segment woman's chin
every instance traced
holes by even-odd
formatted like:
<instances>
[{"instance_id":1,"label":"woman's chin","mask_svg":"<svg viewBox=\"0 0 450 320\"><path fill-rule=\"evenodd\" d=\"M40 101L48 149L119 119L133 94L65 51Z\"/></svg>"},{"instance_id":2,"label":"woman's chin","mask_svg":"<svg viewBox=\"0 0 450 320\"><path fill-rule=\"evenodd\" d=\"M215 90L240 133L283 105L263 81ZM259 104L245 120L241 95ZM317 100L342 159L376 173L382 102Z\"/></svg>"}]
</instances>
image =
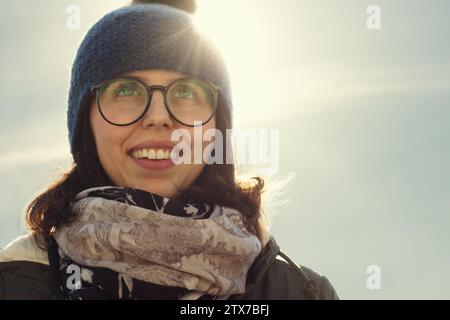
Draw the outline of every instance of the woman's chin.
<instances>
[{"instance_id":1,"label":"woman's chin","mask_svg":"<svg viewBox=\"0 0 450 320\"><path fill-rule=\"evenodd\" d=\"M161 196L169 198L173 196L174 192L171 188L167 187L164 187L164 184L166 184L166 182L159 181L149 182L147 180L147 182L140 184L136 187L135 188L148 192Z\"/></svg>"}]
</instances>

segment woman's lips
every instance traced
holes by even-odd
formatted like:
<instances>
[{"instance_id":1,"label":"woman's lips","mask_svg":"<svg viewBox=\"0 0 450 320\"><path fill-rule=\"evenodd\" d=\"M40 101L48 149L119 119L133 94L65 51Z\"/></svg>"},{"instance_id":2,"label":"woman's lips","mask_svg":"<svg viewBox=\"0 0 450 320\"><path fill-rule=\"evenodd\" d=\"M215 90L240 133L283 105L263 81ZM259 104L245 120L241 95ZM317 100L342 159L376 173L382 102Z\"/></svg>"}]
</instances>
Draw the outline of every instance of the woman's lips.
<instances>
[{"instance_id":1,"label":"woman's lips","mask_svg":"<svg viewBox=\"0 0 450 320\"><path fill-rule=\"evenodd\" d=\"M127 153L130 154L137 150L144 149L153 149L158 150L156 149L171 150L175 145L175 143L169 140L166 140L162 141L149 141L141 143L129 149L128 149Z\"/></svg>"},{"instance_id":2,"label":"woman's lips","mask_svg":"<svg viewBox=\"0 0 450 320\"><path fill-rule=\"evenodd\" d=\"M171 159L149 160L151 159L138 159L132 156L129 157L138 165L143 168L148 169L165 169L173 166L174 164Z\"/></svg>"}]
</instances>

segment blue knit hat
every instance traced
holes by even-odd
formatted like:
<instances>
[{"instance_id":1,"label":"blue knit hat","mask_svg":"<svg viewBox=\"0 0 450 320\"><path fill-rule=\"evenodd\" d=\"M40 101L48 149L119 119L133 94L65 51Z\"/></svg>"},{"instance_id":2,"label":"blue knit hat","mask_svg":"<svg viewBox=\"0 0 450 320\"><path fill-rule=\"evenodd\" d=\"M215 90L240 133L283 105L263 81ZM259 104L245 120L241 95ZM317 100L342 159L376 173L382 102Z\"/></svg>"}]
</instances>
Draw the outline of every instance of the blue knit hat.
<instances>
[{"instance_id":1,"label":"blue knit hat","mask_svg":"<svg viewBox=\"0 0 450 320\"><path fill-rule=\"evenodd\" d=\"M78 49L72 69L67 116L70 146L71 154L75 154L79 132L80 121L79 116L81 108L87 103L92 85L108 80L132 71L152 68L167 69L185 73L203 80L211 82L220 88L220 96L231 119L232 104L228 73L225 62L217 48L212 44L210 40L195 27L191 14L169 6L160 4L144 4L123 7L108 13L90 28Z\"/></svg>"}]
</instances>

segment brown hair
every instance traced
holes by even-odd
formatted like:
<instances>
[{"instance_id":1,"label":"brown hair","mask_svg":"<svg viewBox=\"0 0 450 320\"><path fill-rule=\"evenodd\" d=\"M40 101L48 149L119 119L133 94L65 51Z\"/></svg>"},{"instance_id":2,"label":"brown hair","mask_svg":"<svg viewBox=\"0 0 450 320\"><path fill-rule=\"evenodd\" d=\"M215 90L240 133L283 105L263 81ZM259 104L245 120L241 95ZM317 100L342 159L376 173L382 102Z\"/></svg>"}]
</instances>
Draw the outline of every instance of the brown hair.
<instances>
[{"instance_id":1,"label":"brown hair","mask_svg":"<svg viewBox=\"0 0 450 320\"><path fill-rule=\"evenodd\" d=\"M26 207L26 220L28 227L32 232L39 246L46 249L52 228L69 224L74 218L68 208L71 201L75 195L85 189L105 185L114 185L102 167L98 156L89 118L89 111L92 98L88 96L79 115L80 119L75 142L74 162L69 170L50 185ZM240 211L244 217L245 224L249 231L261 238L260 230L261 214L261 196L264 186L264 180L259 177L254 177L251 183L244 181L239 182L235 175L235 164L227 164L210 164L205 166L201 174L191 186L177 195L176 198L185 201L189 199L206 203L212 206L217 205L226 206ZM216 113L216 127L225 137L226 129L231 128L230 117L219 95L219 103ZM223 143L223 155L225 155L226 149L231 147Z\"/></svg>"}]
</instances>

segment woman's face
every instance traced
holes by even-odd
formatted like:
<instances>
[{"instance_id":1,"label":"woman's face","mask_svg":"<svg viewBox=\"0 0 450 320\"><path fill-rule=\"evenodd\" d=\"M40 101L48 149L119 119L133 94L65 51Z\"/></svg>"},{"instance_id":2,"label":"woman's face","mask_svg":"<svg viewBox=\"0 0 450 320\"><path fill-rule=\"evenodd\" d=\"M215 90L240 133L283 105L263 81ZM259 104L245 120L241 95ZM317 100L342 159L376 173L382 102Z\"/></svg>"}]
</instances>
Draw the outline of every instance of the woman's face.
<instances>
[{"instance_id":1,"label":"woman's face","mask_svg":"<svg viewBox=\"0 0 450 320\"><path fill-rule=\"evenodd\" d=\"M156 90L153 93L150 106L147 112L139 121L127 126L116 126L105 121L99 112L95 98L90 107L90 121L94 136L101 165L115 185L136 188L167 197L172 197L178 191L177 187L183 189L189 187L197 179L205 165L203 161L199 163L173 165L164 168L146 167L140 166L128 151L135 146L145 142L170 142L172 132L177 129L186 129L193 138L194 128L182 125L170 117L165 107L162 91ZM149 85L167 85L177 79L186 77L186 74L173 71L157 69L151 69L132 72L126 75L139 77ZM202 127L202 131L216 127L215 115L209 122ZM211 142L203 142L203 149ZM190 153L194 155L194 149L192 144ZM173 145L179 143L174 140Z\"/></svg>"}]
</instances>

